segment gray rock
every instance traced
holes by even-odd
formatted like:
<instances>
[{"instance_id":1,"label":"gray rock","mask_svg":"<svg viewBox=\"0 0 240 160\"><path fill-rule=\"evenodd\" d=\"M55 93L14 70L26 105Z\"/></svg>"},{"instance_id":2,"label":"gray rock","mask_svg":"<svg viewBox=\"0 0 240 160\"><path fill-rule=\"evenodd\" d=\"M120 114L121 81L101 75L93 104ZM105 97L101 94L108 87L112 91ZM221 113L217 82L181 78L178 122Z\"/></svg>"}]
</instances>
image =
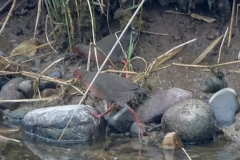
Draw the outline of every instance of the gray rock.
<instances>
[{"instance_id":1,"label":"gray rock","mask_svg":"<svg viewBox=\"0 0 240 160\"><path fill-rule=\"evenodd\" d=\"M152 92L149 99L144 102L144 104L143 104L138 107L136 112L138 116L141 123L160 122L161 118L161 117L165 111L175 104L184 100L193 98L192 97L192 93L188 91L180 89L181 88L171 88L173 89L165 90L156 90Z\"/></svg>"},{"instance_id":2,"label":"gray rock","mask_svg":"<svg viewBox=\"0 0 240 160\"><path fill-rule=\"evenodd\" d=\"M200 88L201 91L207 93L214 93L222 89L227 87L228 86L225 80L223 80L217 77L212 77L208 79L204 82L205 83L201 85Z\"/></svg>"},{"instance_id":3,"label":"gray rock","mask_svg":"<svg viewBox=\"0 0 240 160\"><path fill-rule=\"evenodd\" d=\"M131 126L134 121L133 115L129 109L124 107L122 108L115 114L108 119L108 121L109 125L116 129L118 131L122 133L129 132Z\"/></svg>"},{"instance_id":4,"label":"gray rock","mask_svg":"<svg viewBox=\"0 0 240 160\"><path fill-rule=\"evenodd\" d=\"M2 87L1 91L10 90L18 90L19 84L23 81L25 80L22 78L15 78L11 80Z\"/></svg>"},{"instance_id":5,"label":"gray rock","mask_svg":"<svg viewBox=\"0 0 240 160\"><path fill-rule=\"evenodd\" d=\"M203 143L203 142L211 140L213 138L215 131L215 117L213 112L209 106L205 103L199 100L193 99L189 99L191 100L186 100L175 105L170 108L163 114L162 121L162 127L165 133L172 132L176 132L179 136L183 142L190 143Z\"/></svg>"},{"instance_id":6,"label":"gray rock","mask_svg":"<svg viewBox=\"0 0 240 160\"><path fill-rule=\"evenodd\" d=\"M4 77L0 77L0 90L9 80L8 79Z\"/></svg>"},{"instance_id":7,"label":"gray rock","mask_svg":"<svg viewBox=\"0 0 240 160\"><path fill-rule=\"evenodd\" d=\"M10 112L6 117L6 118L10 124L17 124L21 123L24 117L27 113L36 109L36 107L28 106L26 107L22 107Z\"/></svg>"},{"instance_id":8,"label":"gray rock","mask_svg":"<svg viewBox=\"0 0 240 160\"><path fill-rule=\"evenodd\" d=\"M62 77L62 73L59 71L52 71L54 72L50 72L48 75L49 77L56 78L61 78Z\"/></svg>"},{"instance_id":9,"label":"gray rock","mask_svg":"<svg viewBox=\"0 0 240 160\"><path fill-rule=\"evenodd\" d=\"M3 115L6 116L10 113L10 110L8 109L6 109L2 111Z\"/></svg>"},{"instance_id":10,"label":"gray rock","mask_svg":"<svg viewBox=\"0 0 240 160\"><path fill-rule=\"evenodd\" d=\"M233 89L229 88L226 88L219 91L212 96L209 101L209 104L215 115L217 122L219 126L228 126L234 123L235 119L235 115L239 110L240 108L236 93Z\"/></svg>"},{"instance_id":11,"label":"gray rock","mask_svg":"<svg viewBox=\"0 0 240 160\"><path fill-rule=\"evenodd\" d=\"M25 97L22 93L15 90L4 90L0 92L0 100L9 100L24 99ZM18 107L20 103L16 102L3 102L5 103L0 103L0 108L3 109L9 109L11 110Z\"/></svg>"},{"instance_id":12,"label":"gray rock","mask_svg":"<svg viewBox=\"0 0 240 160\"><path fill-rule=\"evenodd\" d=\"M136 122L132 123L132 124L130 128L130 135L133 136L138 136L138 132L139 130Z\"/></svg>"},{"instance_id":13,"label":"gray rock","mask_svg":"<svg viewBox=\"0 0 240 160\"><path fill-rule=\"evenodd\" d=\"M36 137L42 137L42 140L48 140L47 142L59 143L63 142L63 143L67 142L72 143L86 143L92 141L97 141L104 138L105 134L106 126L105 122L103 118L101 120L99 125L99 120L94 118L87 112L93 112L91 113L98 114L92 107L85 105L66 105L64 106L59 106L37 109L30 112L24 117L23 122L23 129L27 134L32 135ZM74 114L72 119L61 140L59 142L58 140L63 131L67 124L74 111Z\"/></svg>"},{"instance_id":14,"label":"gray rock","mask_svg":"<svg viewBox=\"0 0 240 160\"><path fill-rule=\"evenodd\" d=\"M22 82L19 84L19 91L20 91L24 94L26 98L32 98L34 94L33 88L32 84L33 84L31 80L26 80Z\"/></svg>"}]
</instances>

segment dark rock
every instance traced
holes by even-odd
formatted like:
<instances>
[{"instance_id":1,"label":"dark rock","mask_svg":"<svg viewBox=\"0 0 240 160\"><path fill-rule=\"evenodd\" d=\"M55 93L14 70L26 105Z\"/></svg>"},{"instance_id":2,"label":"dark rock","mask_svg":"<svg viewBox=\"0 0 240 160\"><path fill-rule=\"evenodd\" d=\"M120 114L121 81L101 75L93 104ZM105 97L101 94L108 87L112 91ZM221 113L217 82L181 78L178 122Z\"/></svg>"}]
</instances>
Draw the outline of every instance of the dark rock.
<instances>
[{"instance_id":1,"label":"dark rock","mask_svg":"<svg viewBox=\"0 0 240 160\"><path fill-rule=\"evenodd\" d=\"M32 107L26 106L28 107L22 107L10 112L7 116L6 118L10 124L20 124L22 121L24 117L27 113L36 109L38 107L34 107L30 106Z\"/></svg>"},{"instance_id":2,"label":"dark rock","mask_svg":"<svg viewBox=\"0 0 240 160\"><path fill-rule=\"evenodd\" d=\"M62 77L62 73L59 71L52 71L54 72L50 72L48 75L49 77L56 78L61 78Z\"/></svg>"},{"instance_id":3,"label":"dark rock","mask_svg":"<svg viewBox=\"0 0 240 160\"><path fill-rule=\"evenodd\" d=\"M133 115L129 109L124 107L122 108L115 114L108 119L108 122L110 126L114 128L118 131L122 133L129 132L131 126L134 121Z\"/></svg>"},{"instance_id":4,"label":"dark rock","mask_svg":"<svg viewBox=\"0 0 240 160\"><path fill-rule=\"evenodd\" d=\"M4 109L6 110L2 110L3 115L5 116L9 114L10 112L10 110L8 109Z\"/></svg>"},{"instance_id":5,"label":"dark rock","mask_svg":"<svg viewBox=\"0 0 240 160\"><path fill-rule=\"evenodd\" d=\"M15 78L11 80L7 83L1 88L1 91L10 90L18 90L19 84L23 81L25 80L22 78Z\"/></svg>"},{"instance_id":6,"label":"dark rock","mask_svg":"<svg viewBox=\"0 0 240 160\"><path fill-rule=\"evenodd\" d=\"M213 112L209 106L205 103L199 100L193 99L189 99L191 100L186 100L175 105L170 108L163 114L162 121L162 126L163 130L165 133L172 132L176 132L179 136L183 142L190 143L202 143L210 140L213 138L215 131L215 117Z\"/></svg>"},{"instance_id":7,"label":"dark rock","mask_svg":"<svg viewBox=\"0 0 240 160\"><path fill-rule=\"evenodd\" d=\"M138 107L136 112L138 116L141 123L160 122L161 118L161 117L165 111L175 104L184 100L192 98L192 93L188 91L177 88L171 88L173 89L165 90L161 90L159 89L152 92L149 99L145 101L142 105Z\"/></svg>"},{"instance_id":8,"label":"dark rock","mask_svg":"<svg viewBox=\"0 0 240 160\"><path fill-rule=\"evenodd\" d=\"M9 80L5 77L0 77L0 90Z\"/></svg>"},{"instance_id":9,"label":"dark rock","mask_svg":"<svg viewBox=\"0 0 240 160\"><path fill-rule=\"evenodd\" d=\"M17 30L16 35L18 36L23 35L23 32L22 28L18 27L17 26Z\"/></svg>"},{"instance_id":10,"label":"dark rock","mask_svg":"<svg viewBox=\"0 0 240 160\"><path fill-rule=\"evenodd\" d=\"M48 88L56 89L57 86L56 83L52 82L48 82L40 81L39 87L40 91L41 91Z\"/></svg>"},{"instance_id":11,"label":"dark rock","mask_svg":"<svg viewBox=\"0 0 240 160\"><path fill-rule=\"evenodd\" d=\"M217 77L212 77L210 78L204 82L204 84L200 86L200 90L203 92L208 93L214 93L228 86L226 82L226 81L223 80Z\"/></svg>"},{"instance_id":12,"label":"dark rock","mask_svg":"<svg viewBox=\"0 0 240 160\"><path fill-rule=\"evenodd\" d=\"M219 126L228 126L234 123L235 119L235 115L239 110L240 108L236 93L233 89L229 88L226 88L219 91L212 96L209 101L209 104L215 115L217 122Z\"/></svg>"},{"instance_id":13,"label":"dark rock","mask_svg":"<svg viewBox=\"0 0 240 160\"><path fill-rule=\"evenodd\" d=\"M28 99L33 97L34 93L32 84L34 83L30 80L26 80L22 82L19 84L19 91L20 91L24 94L27 99L28 97Z\"/></svg>"},{"instance_id":14,"label":"dark rock","mask_svg":"<svg viewBox=\"0 0 240 160\"><path fill-rule=\"evenodd\" d=\"M0 92L0 100L10 100L23 99L25 98L23 94L21 92L14 90L4 90ZM9 109L11 110L19 106L20 103L16 102L3 102L5 103L0 103L0 108L5 109Z\"/></svg>"},{"instance_id":15,"label":"dark rock","mask_svg":"<svg viewBox=\"0 0 240 160\"><path fill-rule=\"evenodd\" d=\"M57 93L57 90L56 89L46 88L48 89L44 89L42 92L42 97L44 98L45 97L49 97Z\"/></svg>"},{"instance_id":16,"label":"dark rock","mask_svg":"<svg viewBox=\"0 0 240 160\"><path fill-rule=\"evenodd\" d=\"M23 129L27 134L33 138L38 138L42 137L41 139L46 142L53 143L85 143L93 141L97 141L103 139L105 135L106 126L105 122L102 117L100 125L98 120L89 115L88 111L97 114L97 112L92 107L85 105L67 105L65 106L59 106L37 109L30 112L24 117L23 122ZM72 119L61 140L59 142L58 140L74 111L74 114Z\"/></svg>"},{"instance_id":17,"label":"dark rock","mask_svg":"<svg viewBox=\"0 0 240 160\"><path fill-rule=\"evenodd\" d=\"M206 37L207 37L208 40L212 40L216 38L214 34L215 33L207 33Z\"/></svg>"}]
</instances>

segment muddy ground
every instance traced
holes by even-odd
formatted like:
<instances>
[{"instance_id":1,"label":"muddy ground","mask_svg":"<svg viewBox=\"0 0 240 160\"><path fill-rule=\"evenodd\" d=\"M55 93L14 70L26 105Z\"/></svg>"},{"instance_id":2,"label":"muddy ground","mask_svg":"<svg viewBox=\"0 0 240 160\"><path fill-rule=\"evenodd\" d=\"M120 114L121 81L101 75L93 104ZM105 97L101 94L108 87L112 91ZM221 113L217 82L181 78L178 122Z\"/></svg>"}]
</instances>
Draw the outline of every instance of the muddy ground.
<instances>
[{"instance_id":1,"label":"muddy ground","mask_svg":"<svg viewBox=\"0 0 240 160\"><path fill-rule=\"evenodd\" d=\"M146 31L160 33L165 33L169 35L164 36L142 33L139 38L134 54L143 58L148 62L148 64L155 60L159 56L163 54L172 48L189 40L196 38L198 40L186 46L179 54L160 66L161 67L174 63L191 64L210 43L216 38L222 34L229 25L230 20L230 16L226 17L223 26L217 21L212 23L208 23L192 18L187 15L165 13L163 9L157 5L146 5L143 12L144 24ZM175 87L181 88L193 92L194 98L201 99L207 101L212 94L203 93L199 90L199 86L209 77L213 75L209 72L198 68L171 66L171 67L152 73L150 79L151 84L153 89L158 88L167 89ZM33 37L36 12L26 29L26 24L30 16L34 10L30 10L23 14L15 15L10 18L9 22L0 38L0 49L2 56L9 56L11 50L23 41L32 37ZM236 61L240 48L239 44L240 36L238 33L239 27L234 25L232 41L231 45L228 49L226 42L224 43L220 63ZM58 63L49 70L61 70L64 76L64 79L68 79L72 78L72 73L74 69L85 63L85 60L75 57L73 59ZM228 74L225 75L228 86L236 90L237 94L240 94L240 90L238 84L238 79L240 78L240 74L237 73L229 73L229 70L238 70L240 64L235 64L223 66L222 67L223 72ZM205 58L200 64L205 65L212 65L217 63L219 49L220 47L220 42ZM40 71L44 70L51 63L70 51L68 49L63 52L58 53L53 53L52 55L42 58L42 62L40 67ZM133 66L136 72L144 71L145 64L140 60L133 61ZM43 43L47 43L44 32L44 26L43 24L38 29L39 33L36 37ZM206 16L215 17L213 13L199 10L198 13ZM37 55L41 55L50 51L49 47L38 51ZM0 14L1 23L3 21L3 17L7 16L7 12ZM45 21L44 16L39 20L43 23ZM19 30L24 32L18 36ZM177 9L174 6L167 9ZM58 48L65 48L62 46L55 46ZM42 15L46 14L43 10Z\"/></svg>"}]
</instances>

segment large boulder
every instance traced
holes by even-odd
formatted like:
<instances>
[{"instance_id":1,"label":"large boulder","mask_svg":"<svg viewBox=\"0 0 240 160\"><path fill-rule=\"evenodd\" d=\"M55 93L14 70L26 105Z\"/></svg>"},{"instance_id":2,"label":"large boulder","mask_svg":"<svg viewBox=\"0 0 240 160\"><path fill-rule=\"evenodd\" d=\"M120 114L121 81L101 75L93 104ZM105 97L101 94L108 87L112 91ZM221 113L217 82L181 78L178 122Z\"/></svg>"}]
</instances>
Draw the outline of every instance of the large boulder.
<instances>
[{"instance_id":1,"label":"large boulder","mask_svg":"<svg viewBox=\"0 0 240 160\"><path fill-rule=\"evenodd\" d=\"M105 128L106 124L103 118L99 121L90 115L89 112L94 114L98 114L95 109L90 106L84 105L67 105L63 106L59 106L37 109L30 112L24 117L23 122L23 130L26 132L24 133L33 136L28 136L34 139L37 137L41 137L43 141L47 139L47 142L59 143L63 142L64 143L83 143L94 142L99 140L104 139L105 133ZM73 116L66 130L64 130L68 122L71 116ZM61 135L63 131L65 132L60 141L57 141Z\"/></svg>"},{"instance_id":2,"label":"large boulder","mask_svg":"<svg viewBox=\"0 0 240 160\"><path fill-rule=\"evenodd\" d=\"M192 97L192 93L188 91L178 88L174 88L167 90L163 90L159 89L152 92L149 99L148 99L141 105L137 108L137 114L141 123L146 123L155 122L159 123L164 112L172 106L187 99L191 99Z\"/></svg>"},{"instance_id":3,"label":"large boulder","mask_svg":"<svg viewBox=\"0 0 240 160\"><path fill-rule=\"evenodd\" d=\"M209 106L205 103L199 100L195 99L189 99L191 100L186 100L173 106L166 111L163 115L162 120L162 126L165 133L172 132L176 132L179 136L183 142L190 143L202 143L206 141L208 141L213 138L215 131L215 117L213 112Z\"/></svg>"}]
</instances>

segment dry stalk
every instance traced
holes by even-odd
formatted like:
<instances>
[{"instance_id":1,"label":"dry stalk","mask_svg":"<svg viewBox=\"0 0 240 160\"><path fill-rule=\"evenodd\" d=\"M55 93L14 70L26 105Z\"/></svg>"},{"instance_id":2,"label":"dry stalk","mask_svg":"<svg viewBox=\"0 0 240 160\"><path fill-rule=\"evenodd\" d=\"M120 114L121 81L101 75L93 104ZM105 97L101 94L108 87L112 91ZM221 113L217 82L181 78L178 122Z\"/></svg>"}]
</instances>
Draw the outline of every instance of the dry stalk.
<instances>
[{"instance_id":1,"label":"dry stalk","mask_svg":"<svg viewBox=\"0 0 240 160\"><path fill-rule=\"evenodd\" d=\"M5 8L6 6L7 8L8 4L9 4L14 0L9 0L7 1L2 5L0 9L0 14Z\"/></svg>"},{"instance_id":2,"label":"dry stalk","mask_svg":"<svg viewBox=\"0 0 240 160\"><path fill-rule=\"evenodd\" d=\"M233 0L233 4L232 9L231 19L229 29L230 27L229 32L228 43L228 47L230 47L232 35L232 29L234 20L235 8L236 4L236 0Z\"/></svg>"},{"instance_id":3,"label":"dry stalk","mask_svg":"<svg viewBox=\"0 0 240 160\"><path fill-rule=\"evenodd\" d=\"M11 102L30 102L45 101L52 100L55 98L48 98L50 97L46 98L34 99L21 99L7 100L0 100L0 103Z\"/></svg>"},{"instance_id":4,"label":"dry stalk","mask_svg":"<svg viewBox=\"0 0 240 160\"><path fill-rule=\"evenodd\" d=\"M45 47L45 46L49 45L52 46L50 45L55 43L55 41L51 41L53 42L46 43L38 46L30 49L28 50L26 50L17 54L9 56L10 57L5 57L8 59L12 57L13 57L23 54L27 52L41 48Z\"/></svg>"},{"instance_id":5,"label":"dry stalk","mask_svg":"<svg viewBox=\"0 0 240 160\"><path fill-rule=\"evenodd\" d=\"M47 25L48 19L48 15L46 16L45 27L45 32L46 38L48 43L46 44L50 44L49 45L56 54L57 52L53 47L49 41L47 33ZM54 42L55 42L55 41L54 40Z\"/></svg>"},{"instance_id":6,"label":"dry stalk","mask_svg":"<svg viewBox=\"0 0 240 160\"><path fill-rule=\"evenodd\" d=\"M73 80L63 81L61 80L56 78L52 78L44 75L39 76L41 75L36 73L24 71L16 72L0 71L0 75L11 75L16 74L14 75L18 74L20 75L29 77L37 79L40 77L41 81L42 80L53 82L60 84L67 85L69 85L77 91L83 95L84 93L77 87L71 84L71 81Z\"/></svg>"},{"instance_id":7,"label":"dry stalk","mask_svg":"<svg viewBox=\"0 0 240 160\"><path fill-rule=\"evenodd\" d=\"M116 46L118 45L119 41L122 37L130 25L134 18L137 14L139 10L140 10L142 6L145 1L146 0L142 0L138 7L129 21L119 37L110 51L100 68L91 82L85 92L82 98L79 103L80 104L82 103L88 92L90 88L96 79L102 69L111 55ZM75 109L72 114L67 124L63 130L63 131L60 137L59 136L59 140L61 140L66 130L77 110L78 109ZM88 2L89 4L89 0L88 0Z\"/></svg>"},{"instance_id":8,"label":"dry stalk","mask_svg":"<svg viewBox=\"0 0 240 160\"><path fill-rule=\"evenodd\" d=\"M240 4L237 4L237 8L236 19L236 27L238 24L238 11Z\"/></svg>"},{"instance_id":9,"label":"dry stalk","mask_svg":"<svg viewBox=\"0 0 240 160\"><path fill-rule=\"evenodd\" d=\"M169 34L163 33L159 33L146 31L141 31L139 32L150 34L159 35L163 36L167 36Z\"/></svg>"},{"instance_id":10,"label":"dry stalk","mask_svg":"<svg viewBox=\"0 0 240 160\"><path fill-rule=\"evenodd\" d=\"M192 160L190 156L188 154L184 148L182 148L183 152L185 153L189 160Z\"/></svg>"},{"instance_id":11,"label":"dry stalk","mask_svg":"<svg viewBox=\"0 0 240 160\"><path fill-rule=\"evenodd\" d=\"M94 22L93 17L92 10L89 0L87 0L88 5L90 13L92 26L92 30L93 40L93 44L96 45L95 36L94 26ZM96 62L98 70L99 70L99 66L98 62L97 51L95 47L94 48L94 52L96 60Z\"/></svg>"},{"instance_id":12,"label":"dry stalk","mask_svg":"<svg viewBox=\"0 0 240 160\"><path fill-rule=\"evenodd\" d=\"M222 47L225 41L226 36L228 31L228 26L227 28L224 35L220 48L219 52L218 61L217 63L221 62L220 61L221 54L222 50Z\"/></svg>"},{"instance_id":13,"label":"dry stalk","mask_svg":"<svg viewBox=\"0 0 240 160\"><path fill-rule=\"evenodd\" d=\"M177 66L188 67L201 68L207 68L211 66L203 65L196 65L188 64L176 63L172 63L173 66Z\"/></svg>"},{"instance_id":14,"label":"dry stalk","mask_svg":"<svg viewBox=\"0 0 240 160\"><path fill-rule=\"evenodd\" d=\"M33 38L35 38L37 27L38 24L41 11L42 0L39 0L38 3L38 11L35 25L34 34Z\"/></svg>"},{"instance_id":15,"label":"dry stalk","mask_svg":"<svg viewBox=\"0 0 240 160\"><path fill-rule=\"evenodd\" d=\"M110 72L115 73L124 73L135 74L135 75L139 73L135 72L127 71L113 70L109 69L101 72L102 73Z\"/></svg>"},{"instance_id":16,"label":"dry stalk","mask_svg":"<svg viewBox=\"0 0 240 160\"><path fill-rule=\"evenodd\" d=\"M66 6L68 15L69 17L70 24L71 32L72 39L74 39L74 26L73 21L71 15L70 9L69 6Z\"/></svg>"},{"instance_id":17,"label":"dry stalk","mask_svg":"<svg viewBox=\"0 0 240 160\"><path fill-rule=\"evenodd\" d=\"M38 56L25 61L24 61L20 63L24 63L35 60L36 59L49 55L55 52L50 52L48 53L47 53L43 55Z\"/></svg>"},{"instance_id":18,"label":"dry stalk","mask_svg":"<svg viewBox=\"0 0 240 160\"><path fill-rule=\"evenodd\" d=\"M10 10L4 22L0 31L0 35L2 33L11 15L14 7L16 3L16 0L13 0L13 2Z\"/></svg>"},{"instance_id":19,"label":"dry stalk","mask_svg":"<svg viewBox=\"0 0 240 160\"><path fill-rule=\"evenodd\" d=\"M76 9L78 18L77 17L77 22L79 28L80 26L80 16L78 4L77 0L75 0Z\"/></svg>"}]
</instances>

